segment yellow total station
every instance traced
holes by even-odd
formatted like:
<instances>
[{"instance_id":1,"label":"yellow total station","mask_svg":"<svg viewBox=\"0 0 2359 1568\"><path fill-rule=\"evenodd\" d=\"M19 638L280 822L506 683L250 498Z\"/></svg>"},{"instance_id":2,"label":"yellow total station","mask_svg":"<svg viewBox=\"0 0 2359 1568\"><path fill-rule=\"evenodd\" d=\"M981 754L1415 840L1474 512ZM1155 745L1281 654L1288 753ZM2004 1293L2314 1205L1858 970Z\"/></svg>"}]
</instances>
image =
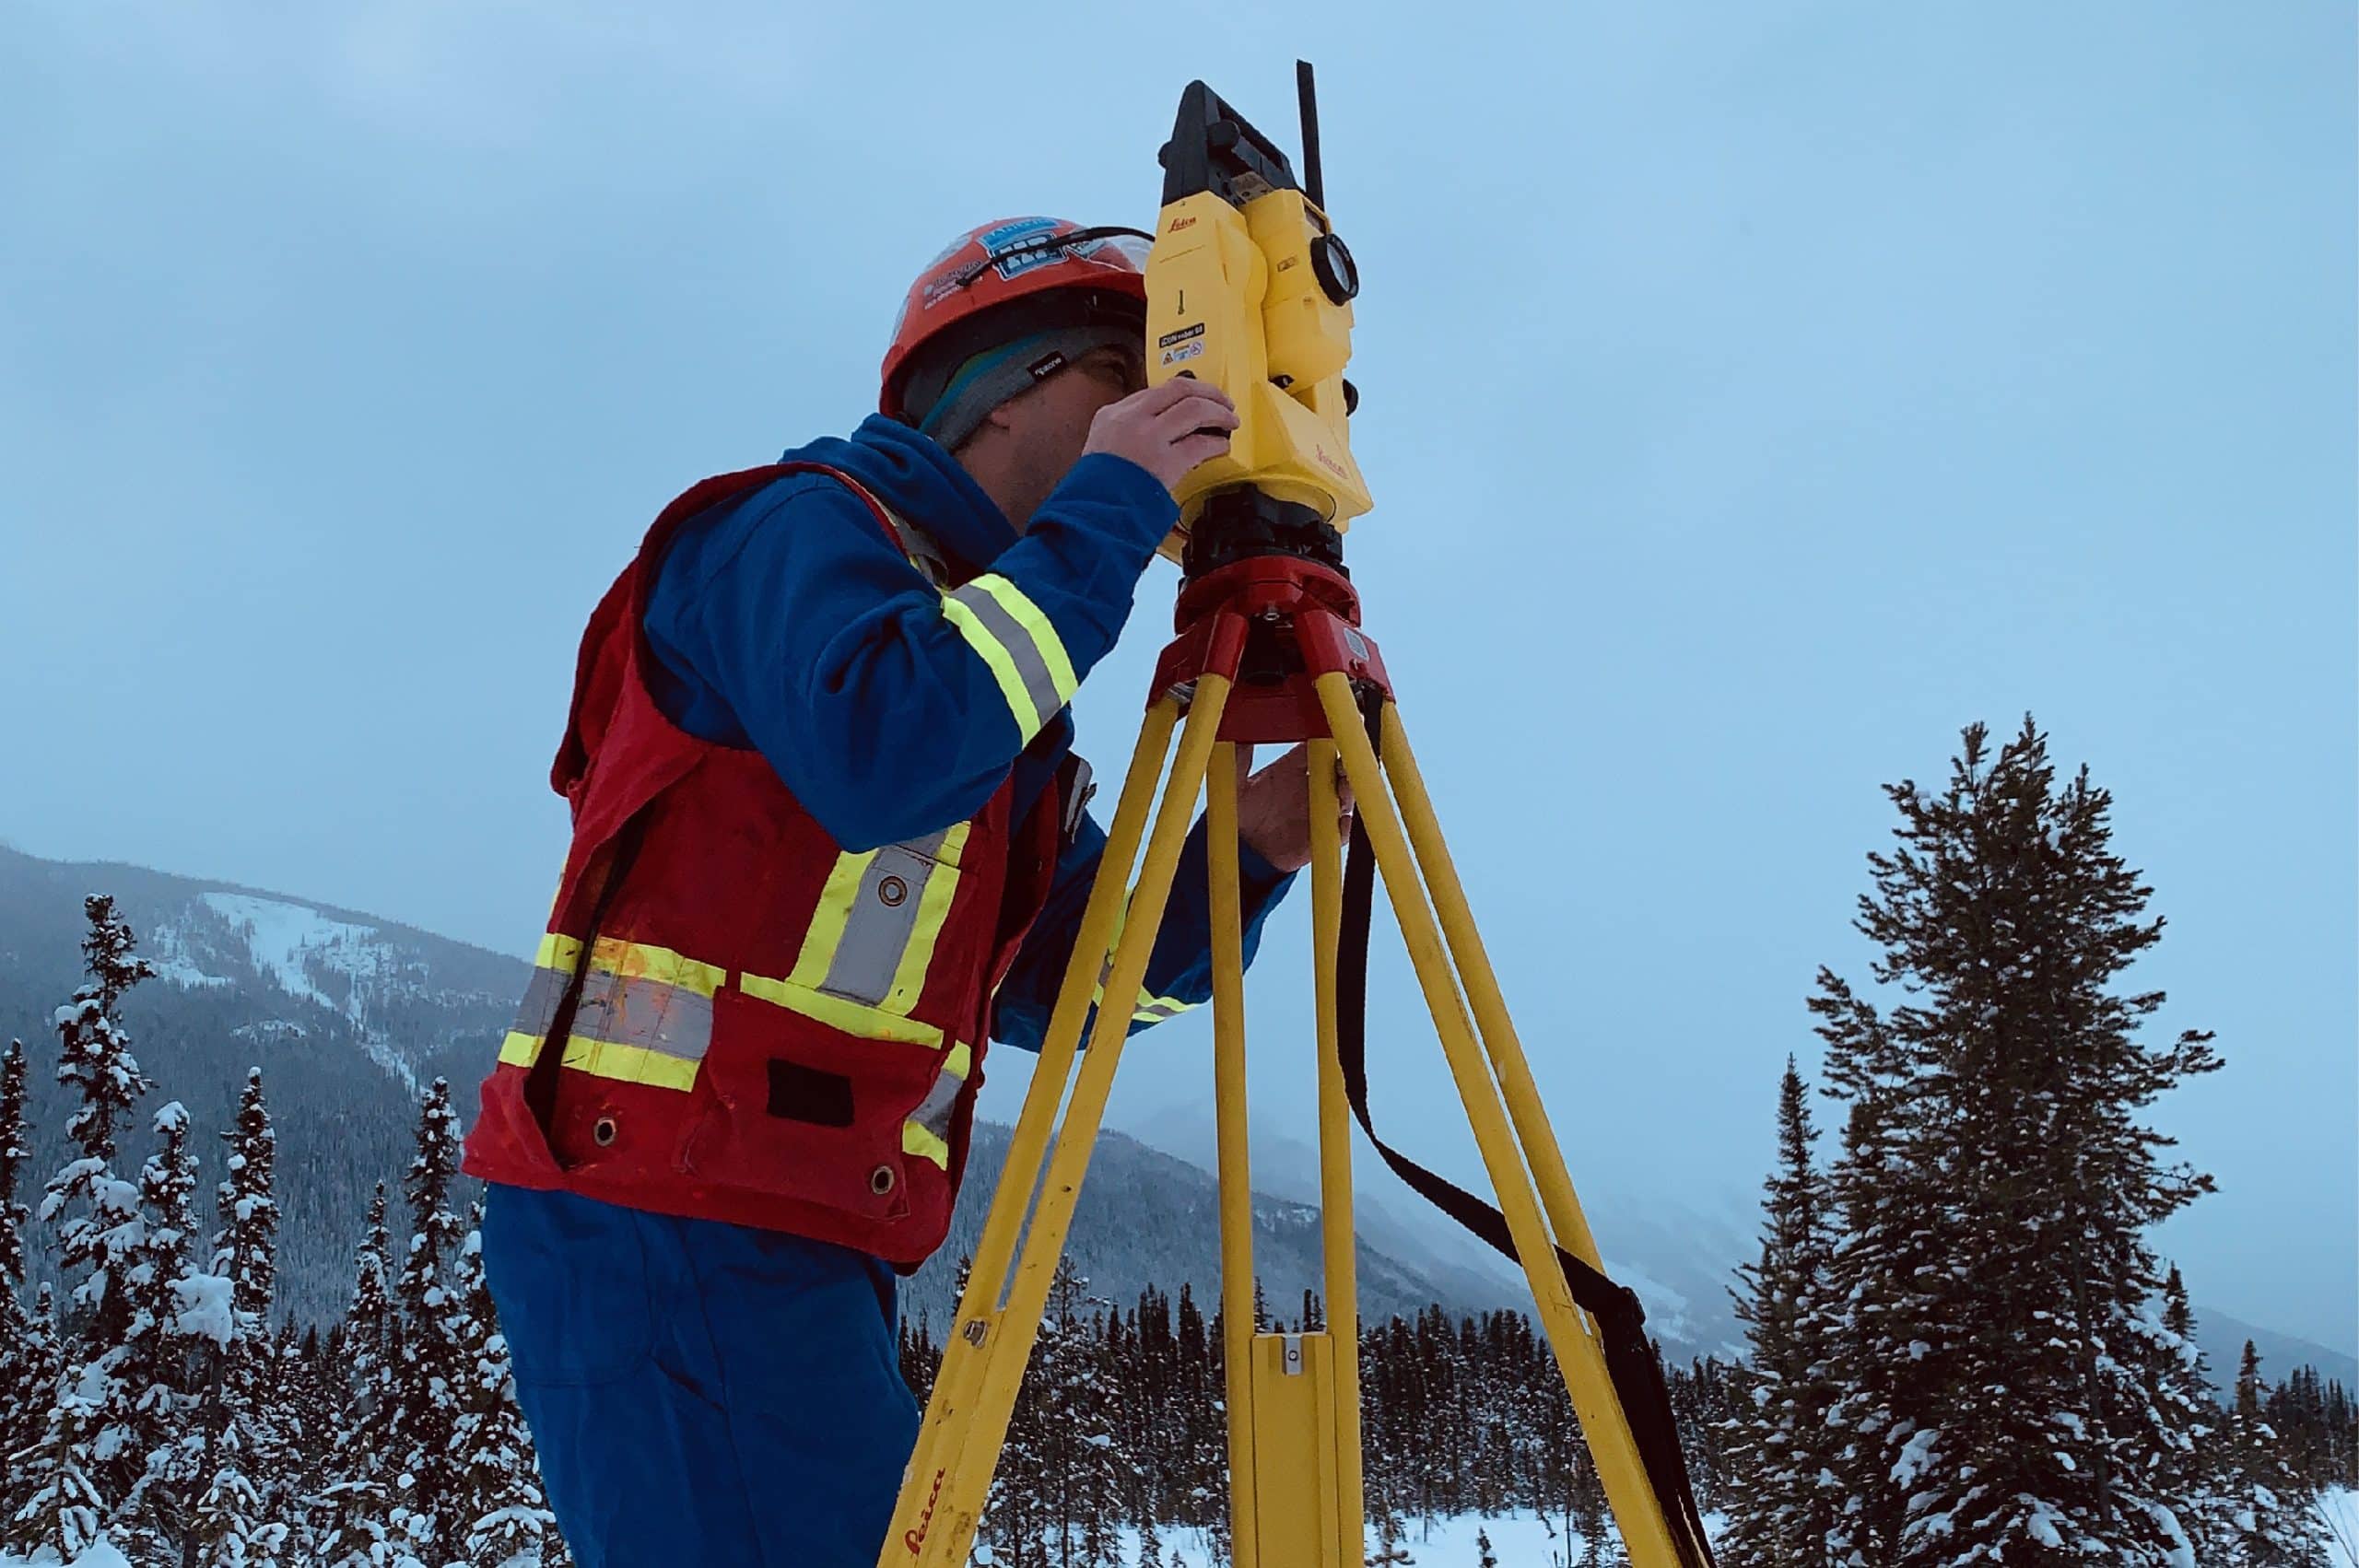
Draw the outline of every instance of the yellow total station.
<instances>
[{"instance_id":1,"label":"yellow total station","mask_svg":"<svg viewBox=\"0 0 2359 1568\"><path fill-rule=\"evenodd\" d=\"M1215 383L1233 399L1240 419L1226 454L1198 465L1176 487L1182 521L1164 552L1176 559L1211 498L1246 489L1309 513L1340 533L1372 504L1351 450L1346 420L1357 397L1342 375L1350 357L1356 268L1322 211L1315 146L1306 146L1307 191L1282 154L1199 80L1184 92L1172 140L1162 148L1165 190L1145 275L1148 306L1146 357L1150 384L1187 375Z\"/></svg>"}]
</instances>

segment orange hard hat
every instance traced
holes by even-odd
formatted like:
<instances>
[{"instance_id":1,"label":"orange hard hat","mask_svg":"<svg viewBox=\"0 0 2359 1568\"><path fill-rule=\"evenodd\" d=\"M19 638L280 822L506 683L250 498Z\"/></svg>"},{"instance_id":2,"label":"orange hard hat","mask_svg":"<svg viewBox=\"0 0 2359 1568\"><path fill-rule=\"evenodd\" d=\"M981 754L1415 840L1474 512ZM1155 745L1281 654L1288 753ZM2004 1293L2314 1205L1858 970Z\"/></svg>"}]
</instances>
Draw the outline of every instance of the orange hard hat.
<instances>
[{"instance_id":1,"label":"orange hard hat","mask_svg":"<svg viewBox=\"0 0 2359 1568\"><path fill-rule=\"evenodd\" d=\"M944 375L969 356L1037 329L1103 322L1144 328L1145 297L1144 265L1150 235L1121 227L1084 227L1057 217L1033 216L1001 219L969 229L939 253L921 273L905 296L880 372L880 413L906 420L904 394L920 359Z\"/></svg>"}]
</instances>

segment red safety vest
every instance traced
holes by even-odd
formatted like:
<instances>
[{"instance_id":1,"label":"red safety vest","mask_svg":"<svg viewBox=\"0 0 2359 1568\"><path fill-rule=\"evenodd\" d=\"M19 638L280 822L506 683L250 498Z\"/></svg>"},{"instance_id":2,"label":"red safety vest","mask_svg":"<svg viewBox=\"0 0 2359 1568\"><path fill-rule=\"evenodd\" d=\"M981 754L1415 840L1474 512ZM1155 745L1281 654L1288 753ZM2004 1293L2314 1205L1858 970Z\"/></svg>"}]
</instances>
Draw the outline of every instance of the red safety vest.
<instances>
[{"instance_id":1,"label":"red safety vest","mask_svg":"<svg viewBox=\"0 0 2359 1568\"><path fill-rule=\"evenodd\" d=\"M964 1163L988 1034L990 1000L1047 895L1060 843L1062 788L1046 790L1022 824L1012 824L1012 786L1004 783L973 818L903 843L848 853L798 803L758 752L700 741L664 719L644 681L646 600L667 538L687 518L810 463L767 466L706 480L672 502L593 614L581 645L569 731L551 777L572 808L573 839L532 982L467 1137L464 1170L496 1183L568 1191L632 1208L789 1232L859 1248L911 1270L944 1241ZM927 567L923 548L848 475L822 469L852 488L904 553Z\"/></svg>"}]
</instances>

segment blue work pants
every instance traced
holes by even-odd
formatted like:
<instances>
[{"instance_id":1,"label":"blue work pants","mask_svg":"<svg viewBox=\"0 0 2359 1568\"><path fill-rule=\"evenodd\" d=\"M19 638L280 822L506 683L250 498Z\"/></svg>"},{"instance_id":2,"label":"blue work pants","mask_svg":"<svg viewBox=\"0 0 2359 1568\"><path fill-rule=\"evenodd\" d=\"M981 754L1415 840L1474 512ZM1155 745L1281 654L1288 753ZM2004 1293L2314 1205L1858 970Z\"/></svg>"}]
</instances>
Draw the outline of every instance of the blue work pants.
<instances>
[{"instance_id":1,"label":"blue work pants","mask_svg":"<svg viewBox=\"0 0 2359 1568\"><path fill-rule=\"evenodd\" d=\"M492 1186L483 1223L483 1261L515 1369L517 1396L534 1435L548 1500L579 1568L874 1568L917 1431L920 1414L899 1368L894 1272L881 1259L839 1246L725 1223L646 1213L563 1193Z\"/></svg>"}]
</instances>

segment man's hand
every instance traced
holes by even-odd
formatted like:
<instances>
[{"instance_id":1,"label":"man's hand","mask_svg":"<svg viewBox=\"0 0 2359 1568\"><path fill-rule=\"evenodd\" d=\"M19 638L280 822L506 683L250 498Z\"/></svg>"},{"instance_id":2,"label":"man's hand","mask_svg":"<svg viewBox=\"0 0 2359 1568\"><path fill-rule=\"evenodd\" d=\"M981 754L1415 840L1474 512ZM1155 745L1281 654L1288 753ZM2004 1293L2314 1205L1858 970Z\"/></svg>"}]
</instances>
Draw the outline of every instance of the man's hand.
<instances>
[{"instance_id":1,"label":"man's hand","mask_svg":"<svg viewBox=\"0 0 2359 1568\"><path fill-rule=\"evenodd\" d=\"M1275 762L1248 777L1251 753L1250 745L1238 749L1239 838L1278 871L1291 872L1309 863L1311 856L1308 746L1299 743ZM1340 827L1347 834L1355 798L1338 760L1336 778Z\"/></svg>"},{"instance_id":2,"label":"man's hand","mask_svg":"<svg viewBox=\"0 0 2359 1568\"><path fill-rule=\"evenodd\" d=\"M1084 454L1103 452L1124 458L1149 471L1168 490L1199 463L1227 452L1228 432L1238 426L1239 418L1231 401L1217 386L1184 376L1164 382L1101 407L1092 419Z\"/></svg>"}]
</instances>

